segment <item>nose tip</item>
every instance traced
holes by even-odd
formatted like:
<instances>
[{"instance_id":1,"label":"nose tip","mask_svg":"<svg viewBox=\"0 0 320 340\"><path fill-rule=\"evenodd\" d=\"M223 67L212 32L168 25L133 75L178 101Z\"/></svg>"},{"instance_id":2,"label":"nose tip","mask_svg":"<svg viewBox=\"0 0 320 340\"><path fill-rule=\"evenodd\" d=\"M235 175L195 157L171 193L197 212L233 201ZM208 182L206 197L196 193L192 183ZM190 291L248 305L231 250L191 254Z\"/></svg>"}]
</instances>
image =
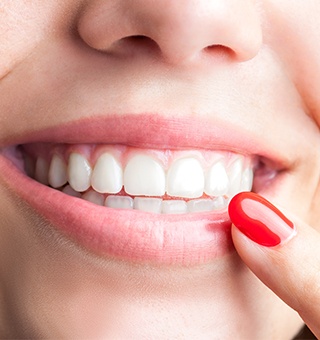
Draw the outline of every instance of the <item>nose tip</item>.
<instances>
[{"instance_id":1,"label":"nose tip","mask_svg":"<svg viewBox=\"0 0 320 340\"><path fill-rule=\"evenodd\" d=\"M150 36L156 41L167 60L188 61L203 55L204 54L225 53L230 55L239 61L244 61L249 60L256 56L260 49L262 44L262 32L260 24L260 19L251 1L235 0L223 1L218 0L214 1L187 1L182 10L171 5L170 8L165 11L165 15L160 29L153 29Z\"/></svg>"},{"instance_id":2,"label":"nose tip","mask_svg":"<svg viewBox=\"0 0 320 340\"><path fill-rule=\"evenodd\" d=\"M78 30L81 37L88 45L95 49L106 51L116 42L132 36L143 36L154 42L158 46L164 60L171 63L183 63L203 56L203 54L212 55L217 51L230 55L239 61L245 61L254 58L260 50L262 43L262 32L259 14L255 5L252 0L185 0L181 1L163 0L159 1L147 0L139 0L131 1L125 0L105 1L97 0L84 10L78 24Z\"/></svg>"}]
</instances>

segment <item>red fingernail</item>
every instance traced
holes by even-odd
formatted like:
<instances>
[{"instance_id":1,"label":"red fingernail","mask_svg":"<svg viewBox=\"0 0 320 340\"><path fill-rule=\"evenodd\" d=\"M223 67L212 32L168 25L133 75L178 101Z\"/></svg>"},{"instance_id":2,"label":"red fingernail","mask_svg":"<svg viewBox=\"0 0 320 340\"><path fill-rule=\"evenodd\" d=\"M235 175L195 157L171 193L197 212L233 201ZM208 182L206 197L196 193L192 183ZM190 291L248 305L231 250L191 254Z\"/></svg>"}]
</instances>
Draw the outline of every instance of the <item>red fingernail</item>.
<instances>
[{"instance_id":1,"label":"red fingernail","mask_svg":"<svg viewBox=\"0 0 320 340\"><path fill-rule=\"evenodd\" d=\"M253 241L263 246L272 247L277 245L289 239L294 236L296 232L293 223L283 215L280 211L264 198L252 192L243 192L233 197L229 205L229 215L232 222L239 230Z\"/></svg>"}]
</instances>

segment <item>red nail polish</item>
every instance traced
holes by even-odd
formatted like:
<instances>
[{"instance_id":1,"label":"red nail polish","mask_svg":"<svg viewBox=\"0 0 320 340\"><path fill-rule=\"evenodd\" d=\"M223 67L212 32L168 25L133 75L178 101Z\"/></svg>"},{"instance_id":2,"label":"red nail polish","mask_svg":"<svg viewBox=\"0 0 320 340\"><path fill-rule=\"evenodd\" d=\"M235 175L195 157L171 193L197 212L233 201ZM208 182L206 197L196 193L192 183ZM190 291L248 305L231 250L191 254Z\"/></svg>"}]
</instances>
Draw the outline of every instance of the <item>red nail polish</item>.
<instances>
[{"instance_id":1,"label":"red nail polish","mask_svg":"<svg viewBox=\"0 0 320 340\"><path fill-rule=\"evenodd\" d=\"M232 222L239 230L253 241L263 246L272 247L277 245L289 239L294 236L296 232L293 223L288 219L275 207L268 201L255 193L249 192L243 192L233 197L229 205L229 215Z\"/></svg>"}]
</instances>

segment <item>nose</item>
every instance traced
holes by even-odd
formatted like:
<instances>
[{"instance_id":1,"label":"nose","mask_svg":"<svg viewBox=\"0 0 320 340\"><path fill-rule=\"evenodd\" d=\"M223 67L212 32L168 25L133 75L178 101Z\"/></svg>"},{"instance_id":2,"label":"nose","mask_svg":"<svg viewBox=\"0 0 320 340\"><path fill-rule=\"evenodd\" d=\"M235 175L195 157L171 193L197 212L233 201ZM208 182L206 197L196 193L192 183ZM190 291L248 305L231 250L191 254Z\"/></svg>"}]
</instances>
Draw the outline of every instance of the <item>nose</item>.
<instances>
[{"instance_id":1,"label":"nose","mask_svg":"<svg viewBox=\"0 0 320 340\"><path fill-rule=\"evenodd\" d=\"M88 6L83 8L78 21L78 31L83 41L91 47L98 50L108 52L118 43L118 46L124 46L123 41L140 41L136 37L143 37L157 46L163 59L171 63L184 63L204 56L224 53L239 61L245 61L254 58L260 50L262 43L262 31L259 13L254 0L108 0L93 0L88 2Z\"/></svg>"}]
</instances>

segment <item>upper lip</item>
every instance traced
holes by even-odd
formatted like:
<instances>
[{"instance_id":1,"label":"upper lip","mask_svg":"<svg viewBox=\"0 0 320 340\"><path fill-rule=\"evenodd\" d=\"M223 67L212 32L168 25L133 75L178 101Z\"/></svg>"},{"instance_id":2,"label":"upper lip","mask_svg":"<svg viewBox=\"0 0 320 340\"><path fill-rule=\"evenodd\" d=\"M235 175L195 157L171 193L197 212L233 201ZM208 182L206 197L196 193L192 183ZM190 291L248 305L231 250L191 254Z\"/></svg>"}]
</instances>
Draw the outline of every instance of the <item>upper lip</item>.
<instances>
[{"instance_id":1,"label":"upper lip","mask_svg":"<svg viewBox=\"0 0 320 340\"><path fill-rule=\"evenodd\" d=\"M103 115L92 118L85 118L51 127L38 131L32 131L16 136L9 141L10 145L26 144L39 142L77 144L119 144L132 146L140 148L159 149L191 149L224 150L246 155L255 156L268 160L268 165L275 170L282 170L290 167L290 160L287 159L286 154L279 149L274 149L262 138L247 131L240 131L237 127L225 122L216 123L206 120L188 116L184 117L165 117L155 114L129 114L125 115Z\"/></svg>"}]
</instances>

